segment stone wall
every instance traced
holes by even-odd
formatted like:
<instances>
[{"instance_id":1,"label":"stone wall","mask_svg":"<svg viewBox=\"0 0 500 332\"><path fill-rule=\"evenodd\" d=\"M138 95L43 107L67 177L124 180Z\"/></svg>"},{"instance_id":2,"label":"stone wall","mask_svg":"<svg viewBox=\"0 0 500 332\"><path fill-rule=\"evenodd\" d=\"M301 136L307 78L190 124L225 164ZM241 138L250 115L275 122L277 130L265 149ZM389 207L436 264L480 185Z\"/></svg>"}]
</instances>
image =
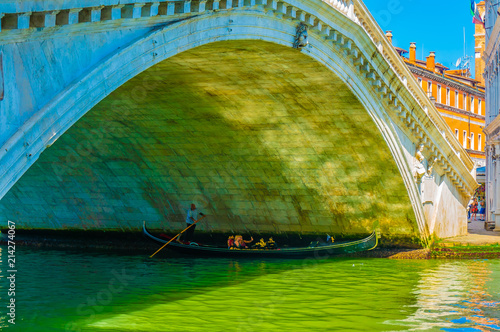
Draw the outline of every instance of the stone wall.
<instances>
[{"instance_id":1,"label":"stone wall","mask_svg":"<svg viewBox=\"0 0 500 332\"><path fill-rule=\"evenodd\" d=\"M2 19L0 53L6 75L1 77L5 94L0 103L0 116L7 120L0 123L0 192L4 217L13 219L28 214L34 218L24 218L27 227L136 228L136 219L144 217L155 224L171 218L182 225L182 211L190 201L197 200L208 210L210 201L246 202L259 194L246 189L268 190L271 203L296 194L279 190L310 190L306 194L321 198L318 205L292 203L295 211L320 211L317 218L309 218L311 213L288 212L291 204L272 203L272 218L246 218L259 227L281 230L274 220L274 215L286 216L289 225L301 225L301 232L309 232L314 223L336 232L343 232L346 226L328 226L323 219L338 216L352 223L351 232L366 230L374 217L385 219L385 211L391 211L383 223L386 236L419 236L425 241L435 230L440 201L452 207L439 222L454 231L463 229L466 202L476 184L471 174L472 162L361 2L305 0L286 2L270 0L242 1L159 2L144 6L136 1L117 2L110 0L96 7L90 5L98 0L89 0L83 8L73 8L71 3L50 0L45 2L27 1L11 7ZM180 99L159 97L155 75L137 76L142 72L166 60L201 46L220 41L265 41L285 47L272 50L277 54L294 45L298 26L308 26L308 45L294 52L315 60L325 67L299 67L304 61L295 59L268 81L248 81L245 89L221 84L234 78L220 62L224 53L196 68L198 57L186 58L186 68L177 68L181 76L201 84L197 86L173 77L167 69L161 76L178 83L167 88L184 97ZM431 197L432 206L422 204L422 195L412 176L415 148L420 142L426 146L424 153L431 160L436 160L434 183L447 189L435 191L447 197ZM299 119L302 100L309 100L301 109L313 112L299 126L303 144L312 136L321 149L304 145L286 147L296 139L287 140L276 133L297 124L276 122L275 115L252 114L255 109L285 109L287 117ZM196 157L207 150L185 146L188 155L178 154L180 143L198 146L215 138L240 146L228 146L221 155L203 156L210 173L191 176L194 172L189 167L201 161L187 159L192 149ZM406 211L405 204L392 206L401 191L392 179L399 173L412 209L405 227L392 223L394 212ZM193 143L185 122L202 115L209 117L212 131ZM234 221L246 211L257 210L262 206L239 204L225 208L227 221L247 227L248 223ZM340 142L362 157L330 160L330 142ZM189 197L164 198L153 204L141 196L176 189L189 193ZM317 91L326 96L331 106L353 106L353 112L333 113L335 123L329 124L324 102ZM168 113L183 110L179 118L163 120L147 107L168 104ZM154 125L175 129L184 141L169 143ZM107 97L103 104L115 112L89 123L96 111L87 112ZM377 192L392 188L388 197L364 197L365 190ZM118 88L137 75L134 85L120 95ZM187 169L174 176L164 173L163 162L171 169ZM269 58L262 68L282 61L262 53L258 58ZM252 71L235 74L249 79L261 69L250 66ZM222 166L236 174L213 173L214 168ZM158 211L175 199L180 203L167 211ZM247 122L235 122L233 113L246 115ZM248 51L241 60L257 61L245 47L241 51ZM214 77L207 77L204 72L208 68L217 68ZM321 78L314 73L322 71L338 76ZM363 146L367 134L378 136ZM235 194L233 186L245 188L246 192ZM303 85L316 86L316 90L301 90ZM290 78L284 85L278 80L282 75ZM147 119L136 120L133 114L143 114ZM44 210L44 200L50 200L51 208ZM199 96L204 90L210 97L208 101ZM240 142L242 132L249 133L246 141ZM384 153L371 155L382 147L388 148ZM275 185L276 169L283 173ZM196 111L186 103L185 97L197 107ZM220 131L227 133L227 137L213 136ZM439 237L458 233L434 233ZM163 223L162 228L170 228L171 221ZM34 183L39 183L39 190L30 189ZM351 199L344 197L347 191L353 193ZM345 85L337 90L335 81ZM154 189L159 182L166 188ZM179 92L178 84L187 89ZM362 208L352 210L355 203ZM361 178L351 183L351 177ZM162 150L154 145L169 147Z\"/></svg>"},{"instance_id":2,"label":"stone wall","mask_svg":"<svg viewBox=\"0 0 500 332\"><path fill-rule=\"evenodd\" d=\"M26 227L41 228L84 228L137 229L145 219L152 227L175 230L183 228L186 210L192 201L209 216L198 228L207 231L251 231L307 233L360 234L370 230L374 221L380 220L384 234L405 238L419 237L415 218L405 185L387 145L370 116L351 91L336 75L316 61L296 50L264 42L239 41L215 43L188 51L162 62L130 80L93 108L49 148L0 202L1 216Z\"/></svg>"}]
</instances>

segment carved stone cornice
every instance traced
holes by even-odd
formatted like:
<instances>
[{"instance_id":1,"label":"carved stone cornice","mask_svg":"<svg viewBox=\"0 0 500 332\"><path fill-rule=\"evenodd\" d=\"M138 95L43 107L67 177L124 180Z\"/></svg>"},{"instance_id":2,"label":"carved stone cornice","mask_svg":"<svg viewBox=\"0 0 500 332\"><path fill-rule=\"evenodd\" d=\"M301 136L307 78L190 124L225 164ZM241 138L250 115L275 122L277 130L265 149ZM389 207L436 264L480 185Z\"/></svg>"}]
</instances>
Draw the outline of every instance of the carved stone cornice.
<instances>
[{"instance_id":1,"label":"carved stone cornice","mask_svg":"<svg viewBox=\"0 0 500 332\"><path fill-rule=\"evenodd\" d=\"M485 156L486 154L485 152L476 150L468 149L464 149L470 154L475 154Z\"/></svg>"},{"instance_id":2,"label":"carved stone cornice","mask_svg":"<svg viewBox=\"0 0 500 332\"><path fill-rule=\"evenodd\" d=\"M493 138L499 135L500 133L500 127L496 127L496 128L491 131L491 132L487 134L488 136L488 138Z\"/></svg>"},{"instance_id":3,"label":"carved stone cornice","mask_svg":"<svg viewBox=\"0 0 500 332\"><path fill-rule=\"evenodd\" d=\"M488 143L489 144L493 144L488 141L493 141L497 139L496 137L499 136L500 132L500 116L498 116L486 126L483 130L486 135L486 139Z\"/></svg>"},{"instance_id":4,"label":"carved stone cornice","mask_svg":"<svg viewBox=\"0 0 500 332\"><path fill-rule=\"evenodd\" d=\"M473 113L474 112L466 111L462 110L454 107L439 103L436 103L436 107L439 109L440 108L457 113L462 114L460 115L470 116L471 118L475 118L479 120L485 121L485 116Z\"/></svg>"},{"instance_id":5,"label":"carved stone cornice","mask_svg":"<svg viewBox=\"0 0 500 332\"><path fill-rule=\"evenodd\" d=\"M485 96L484 92L478 89L475 89L465 84L463 84L449 78L438 75L437 74L428 72L428 71L409 63L406 63L412 72L418 75L435 81L454 88L454 89L465 92L469 94L474 95L484 100Z\"/></svg>"},{"instance_id":6,"label":"carved stone cornice","mask_svg":"<svg viewBox=\"0 0 500 332\"><path fill-rule=\"evenodd\" d=\"M417 110L408 104L400 104L406 97L400 96L403 90L399 90L397 98L389 93L389 99L395 99L395 111L406 125L404 127L411 128L414 137L424 141L436 158L439 165L463 194L471 194L477 184L475 180L471 181L469 176L464 173L472 171L474 164L472 160L455 137L451 130L435 106L429 99L416 80L413 73L396 51L367 9L365 5L359 0L351 0L355 4L354 11L364 30L368 33L391 68L397 75L403 85L416 103L412 103L425 112L424 118L414 112ZM440 140L439 135L451 149L444 153L440 149L442 143L434 144ZM393 89L393 84L377 89L383 94ZM431 127L422 123L428 121L435 125L431 133L427 131ZM473 90L476 95L477 90Z\"/></svg>"}]
</instances>

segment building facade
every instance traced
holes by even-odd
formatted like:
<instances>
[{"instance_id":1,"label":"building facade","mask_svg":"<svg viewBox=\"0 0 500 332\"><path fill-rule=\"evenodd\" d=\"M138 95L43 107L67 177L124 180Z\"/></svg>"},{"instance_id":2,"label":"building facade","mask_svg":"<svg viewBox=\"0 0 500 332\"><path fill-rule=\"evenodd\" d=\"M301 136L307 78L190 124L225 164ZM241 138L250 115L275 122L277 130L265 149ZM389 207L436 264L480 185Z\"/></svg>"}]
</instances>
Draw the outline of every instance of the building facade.
<instances>
[{"instance_id":1,"label":"building facade","mask_svg":"<svg viewBox=\"0 0 500 332\"><path fill-rule=\"evenodd\" d=\"M403 49L395 47L424 91L435 103L436 107L459 141L474 161L476 168L485 166L486 160L484 149L486 140L483 131L485 124L485 89L480 80L470 77L469 70L452 70L437 62L435 52L430 52L425 61L416 58L416 51L417 47L415 43L411 43L409 52ZM389 30L385 35L392 41L392 34Z\"/></svg>"},{"instance_id":2,"label":"building facade","mask_svg":"<svg viewBox=\"0 0 500 332\"><path fill-rule=\"evenodd\" d=\"M486 174L486 222L493 224L497 224L495 230L500 231L500 119L499 115L500 105L500 78L499 74L500 60L500 3L496 0L485 0L485 38L486 46L482 57L484 61L485 65L484 77L486 90L486 126L484 131L486 135L486 151L487 155Z\"/></svg>"},{"instance_id":3,"label":"building facade","mask_svg":"<svg viewBox=\"0 0 500 332\"><path fill-rule=\"evenodd\" d=\"M482 86L485 86L485 82L483 74L485 69L485 63L482 59L482 55L485 50L485 26L481 24L475 24L475 32L474 36L475 42L475 78L479 81ZM485 9L485 3L486 2L482 1L477 4L477 7L480 15L484 15Z\"/></svg>"}]
</instances>

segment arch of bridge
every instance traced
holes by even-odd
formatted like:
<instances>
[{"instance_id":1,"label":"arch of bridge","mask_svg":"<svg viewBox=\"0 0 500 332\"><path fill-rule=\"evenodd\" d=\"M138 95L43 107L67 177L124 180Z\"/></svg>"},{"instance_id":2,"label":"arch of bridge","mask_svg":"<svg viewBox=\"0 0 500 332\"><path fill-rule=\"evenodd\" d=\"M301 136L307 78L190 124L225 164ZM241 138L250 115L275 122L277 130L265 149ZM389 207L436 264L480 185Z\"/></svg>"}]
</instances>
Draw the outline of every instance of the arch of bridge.
<instances>
[{"instance_id":1,"label":"arch of bridge","mask_svg":"<svg viewBox=\"0 0 500 332\"><path fill-rule=\"evenodd\" d=\"M146 35L102 62L80 81L66 90L40 113L47 117L57 114L57 121L45 127L34 143L32 161L65 132L93 106L122 84L144 70L170 57L196 47L217 41L260 40L290 47L293 42L297 21L289 18L297 18L297 12L289 11L289 7L251 8L240 11L229 11L191 17L184 21L166 25ZM302 52L321 63L335 74L349 88L371 118L392 156L414 212L414 216L407 217L401 234L420 234L426 237L428 232L418 192L411 175L411 169L401 141L402 136L409 140L416 135L428 143L433 143L420 122L412 121L416 115L408 113L408 98L393 95L391 88L392 84L379 74L391 70L391 65L380 60L376 53L379 49L357 24L352 12L341 13L334 10L320 11L328 4L322 3L311 11L314 15L302 13L300 18L316 30L308 35L312 46L304 48ZM33 162L28 162L14 170L15 175L3 189L4 194ZM452 176L464 191L468 191L467 184L449 167L445 168L447 160L438 158L447 172L453 172ZM412 129L394 128L395 118L412 125ZM431 144L432 152L440 157L439 151ZM339 230L338 225L330 224L330 229ZM387 218L386 228L394 219ZM374 219L373 212L365 221ZM336 32L330 30L333 25ZM127 64L120 68L118 64Z\"/></svg>"},{"instance_id":2,"label":"arch of bridge","mask_svg":"<svg viewBox=\"0 0 500 332\"><path fill-rule=\"evenodd\" d=\"M5 202L26 203L17 218L30 221L32 226L49 221L51 228L65 227L138 228L143 218L153 227L178 228L183 225L185 210L193 202L212 218L198 228L213 231L243 231L364 234L377 219L387 236L410 239L419 235L407 190L390 150L372 117L348 86L328 68L296 50L268 42L235 40L210 43L181 53L159 63L131 79L111 93L74 124L48 149L5 197Z\"/></svg>"}]
</instances>

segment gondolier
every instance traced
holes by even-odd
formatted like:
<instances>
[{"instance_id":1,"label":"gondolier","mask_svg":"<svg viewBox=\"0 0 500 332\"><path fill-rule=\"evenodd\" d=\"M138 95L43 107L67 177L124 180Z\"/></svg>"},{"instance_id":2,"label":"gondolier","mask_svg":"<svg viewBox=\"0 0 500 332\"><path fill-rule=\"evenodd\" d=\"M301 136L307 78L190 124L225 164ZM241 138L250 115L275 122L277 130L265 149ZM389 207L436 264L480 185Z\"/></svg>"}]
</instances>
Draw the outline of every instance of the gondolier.
<instances>
[{"instance_id":1,"label":"gondolier","mask_svg":"<svg viewBox=\"0 0 500 332\"><path fill-rule=\"evenodd\" d=\"M186 225L186 227L190 227L184 232L182 239L182 241L186 242L190 242L192 240L195 228L196 228L196 224L195 223L197 219L198 214L202 215L203 217L203 213L198 213L195 204L191 204L191 208L187 210ZM179 243L181 240L179 236L178 241Z\"/></svg>"}]
</instances>

